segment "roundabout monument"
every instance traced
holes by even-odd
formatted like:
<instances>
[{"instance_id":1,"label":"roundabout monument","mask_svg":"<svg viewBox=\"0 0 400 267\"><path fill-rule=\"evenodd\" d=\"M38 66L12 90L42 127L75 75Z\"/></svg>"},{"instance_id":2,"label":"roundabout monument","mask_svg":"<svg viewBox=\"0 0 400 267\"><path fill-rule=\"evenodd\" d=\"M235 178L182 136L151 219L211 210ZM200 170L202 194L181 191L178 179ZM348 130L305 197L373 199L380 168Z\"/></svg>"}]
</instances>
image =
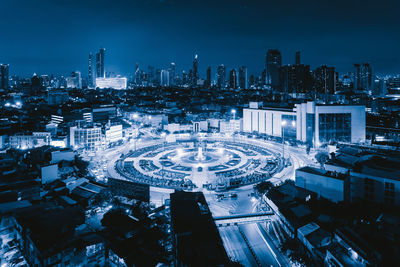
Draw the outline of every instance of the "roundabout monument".
<instances>
[{"instance_id":1,"label":"roundabout monument","mask_svg":"<svg viewBox=\"0 0 400 267\"><path fill-rule=\"evenodd\" d=\"M206 137L201 139L192 137L172 142L163 142L146 146L121 156L115 163L115 170L125 179L156 187L173 189L192 190L204 188L217 191L230 189L259 182L270 178L282 169L282 161L279 155L261 146L244 142L236 142L229 140L218 140Z\"/></svg>"}]
</instances>

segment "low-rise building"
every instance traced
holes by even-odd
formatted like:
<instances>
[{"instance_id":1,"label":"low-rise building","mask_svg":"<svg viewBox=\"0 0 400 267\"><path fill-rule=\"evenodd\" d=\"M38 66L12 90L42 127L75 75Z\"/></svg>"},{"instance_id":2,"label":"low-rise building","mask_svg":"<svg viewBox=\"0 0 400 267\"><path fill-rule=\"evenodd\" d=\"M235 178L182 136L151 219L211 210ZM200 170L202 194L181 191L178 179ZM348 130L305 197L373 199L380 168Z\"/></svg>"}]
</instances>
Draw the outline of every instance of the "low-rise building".
<instances>
[{"instance_id":1,"label":"low-rise building","mask_svg":"<svg viewBox=\"0 0 400 267\"><path fill-rule=\"evenodd\" d=\"M365 142L366 134L366 123L365 106L337 105L320 105L312 102L297 104L292 108L260 108L260 105L253 105L250 102L250 108L243 109L243 131L251 133L255 132L268 135L295 139L318 147L322 144L334 141L353 143L361 143Z\"/></svg>"},{"instance_id":2,"label":"low-rise building","mask_svg":"<svg viewBox=\"0 0 400 267\"><path fill-rule=\"evenodd\" d=\"M100 127L81 127L73 126L75 127L70 127L70 132L69 136L70 142L70 147L75 150L80 149L82 149L88 151L95 151L100 149L101 147L101 138L102 136Z\"/></svg>"},{"instance_id":3,"label":"low-rise building","mask_svg":"<svg viewBox=\"0 0 400 267\"><path fill-rule=\"evenodd\" d=\"M309 190L318 194L319 197L325 198L333 202L341 202L347 200L348 194L349 179L350 179L349 175L338 172L327 171L323 169L321 169L310 167L297 168L295 174L295 182L296 186Z\"/></svg>"},{"instance_id":4,"label":"low-rise building","mask_svg":"<svg viewBox=\"0 0 400 267\"><path fill-rule=\"evenodd\" d=\"M33 133L29 135L21 134L14 135L9 137L9 144L10 148L19 149L23 150L35 148L43 146L50 145L51 141L51 133L47 132L33 132Z\"/></svg>"}]
</instances>

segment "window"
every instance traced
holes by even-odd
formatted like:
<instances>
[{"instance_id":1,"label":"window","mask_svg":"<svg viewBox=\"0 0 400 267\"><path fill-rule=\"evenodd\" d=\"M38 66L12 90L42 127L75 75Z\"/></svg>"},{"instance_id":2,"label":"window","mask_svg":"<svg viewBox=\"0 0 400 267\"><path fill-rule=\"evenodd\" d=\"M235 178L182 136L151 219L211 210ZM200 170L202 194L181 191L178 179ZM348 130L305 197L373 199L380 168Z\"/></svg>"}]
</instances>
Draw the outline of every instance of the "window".
<instances>
[{"instance_id":1,"label":"window","mask_svg":"<svg viewBox=\"0 0 400 267\"><path fill-rule=\"evenodd\" d=\"M286 138L292 138L296 139L296 116L294 115L282 115L282 122L284 121L286 122L285 125L282 125L282 130L285 137Z\"/></svg>"},{"instance_id":2,"label":"window","mask_svg":"<svg viewBox=\"0 0 400 267\"><path fill-rule=\"evenodd\" d=\"M384 200L386 204L394 204L395 192L395 190L394 183L389 182L385 182L384 195Z\"/></svg>"},{"instance_id":3,"label":"window","mask_svg":"<svg viewBox=\"0 0 400 267\"><path fill-rule=\"evenodd\" d=\"M366 178L364 181L364 198L367 200L373 201L374 199L374 180Z\"/></svg>"},{"instance_id":4,"label":"window","mask_svg":"<svg viewBox=\"0 0 400 267\"><path fill-rule=\"evenodd\" d=\"M351 113L327 113L323 114L319 114L319 141L322 143L327 143L331 141L351 142Z\"/></svg>"},{"instance_id":5,"label":"window","mask_svg":"<svg viewBox=\"0 0 400 267\"><path fill-rule=\"evenodd\" d=\"M315 127L315 114L308 114L307 112L306 117L306 142L311 145L313 145L314 141Z\"/></svg>"}]
</instances>

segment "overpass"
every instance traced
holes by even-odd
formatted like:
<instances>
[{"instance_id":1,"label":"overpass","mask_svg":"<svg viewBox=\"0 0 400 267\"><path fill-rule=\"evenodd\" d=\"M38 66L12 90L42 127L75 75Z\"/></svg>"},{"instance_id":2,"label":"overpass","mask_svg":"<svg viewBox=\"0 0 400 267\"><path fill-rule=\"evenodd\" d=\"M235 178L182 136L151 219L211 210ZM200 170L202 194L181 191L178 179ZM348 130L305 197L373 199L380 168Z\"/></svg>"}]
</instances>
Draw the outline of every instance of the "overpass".
<instances>
[{"instance_id":1,"label":"overpass","mask_svg":"<svg viewBox=\"0 0 400 267\"><path fill-rule=\"evenodd\" d=\"M269 221L270 217L274 215L274 211L270 211L268 212L241 214L226 216L220 216L214 217L215 224L219 227L226 226L242 224L251 223L255 223Z\"/></svg>"}]
</instances>

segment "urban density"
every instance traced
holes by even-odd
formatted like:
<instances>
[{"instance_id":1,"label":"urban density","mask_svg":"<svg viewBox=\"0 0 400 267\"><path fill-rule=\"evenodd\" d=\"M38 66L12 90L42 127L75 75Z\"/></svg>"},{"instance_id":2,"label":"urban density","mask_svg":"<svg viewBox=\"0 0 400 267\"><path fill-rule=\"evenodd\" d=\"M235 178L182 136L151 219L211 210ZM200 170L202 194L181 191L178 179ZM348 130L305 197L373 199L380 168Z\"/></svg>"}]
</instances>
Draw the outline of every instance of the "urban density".
<instances>
[{"instance_id":1,"label":"urban density","mask_svg":"<svg viewBox=\"0 0 400 267\"><path fill-rule=\"evenodd\" d=\"M321 1L300 4L289 0L286 4L237 1L147 1L51 1L5 0L0 11L4 26L0 47L0 267L15 266L366 266L400 266L400 76L399 37L389 40L373 32L377 29L390 36L398 30L398 3L352 0L326 4ZM269 38L260 37L263 27L286 31L286 23L299 30L299 35L288 30L289 38L268 29ZM338 32L345 29L366 41L361 43ZM374 18L364 25L359 12ZM329 23L337 23L337 30L328 29ZM314 12L326 14L326 22ZM274 12L286 18L285 24ZM344 23L339 15L343 7ZM352 20L344 17L354 13Z\"/></svg>"}]
</instances>

